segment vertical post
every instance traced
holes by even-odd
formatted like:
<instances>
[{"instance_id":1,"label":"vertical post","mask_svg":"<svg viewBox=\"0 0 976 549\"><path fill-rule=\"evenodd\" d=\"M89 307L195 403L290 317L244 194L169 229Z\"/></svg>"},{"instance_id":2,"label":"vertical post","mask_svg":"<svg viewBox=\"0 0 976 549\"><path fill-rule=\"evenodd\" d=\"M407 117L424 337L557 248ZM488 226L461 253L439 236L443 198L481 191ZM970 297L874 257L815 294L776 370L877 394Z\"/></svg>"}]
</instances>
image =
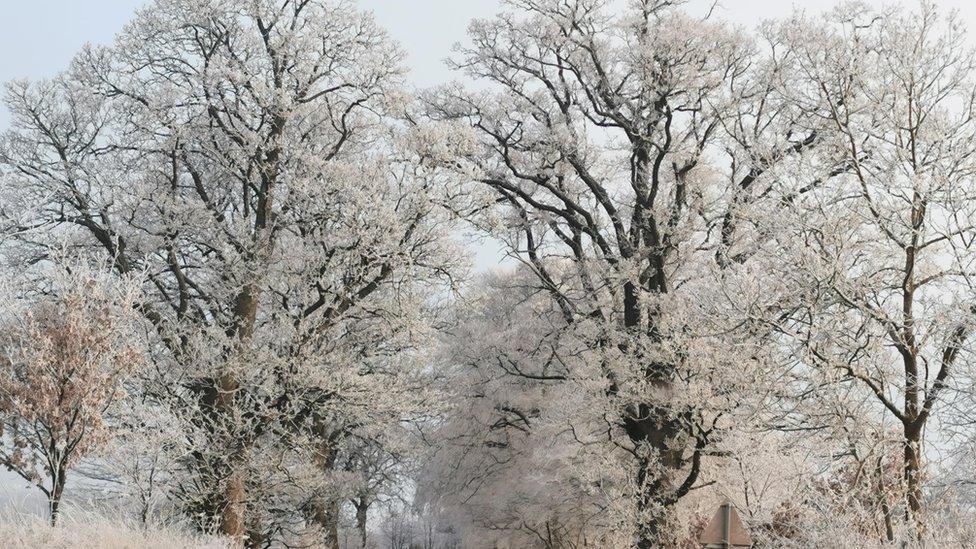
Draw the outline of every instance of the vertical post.
<instances>
[{"instance_id":1,"label":"vertical post","mask_svg":"<svg viewBox=\"0 0 976 549\"><path fill-rule=\"evenodd\" d=\"M731 549L730 528L731 530L731 502L725 502L722 507L723 513L723 522L722 526L723 536L723 549Z\"/></svg>"}]
</instances>

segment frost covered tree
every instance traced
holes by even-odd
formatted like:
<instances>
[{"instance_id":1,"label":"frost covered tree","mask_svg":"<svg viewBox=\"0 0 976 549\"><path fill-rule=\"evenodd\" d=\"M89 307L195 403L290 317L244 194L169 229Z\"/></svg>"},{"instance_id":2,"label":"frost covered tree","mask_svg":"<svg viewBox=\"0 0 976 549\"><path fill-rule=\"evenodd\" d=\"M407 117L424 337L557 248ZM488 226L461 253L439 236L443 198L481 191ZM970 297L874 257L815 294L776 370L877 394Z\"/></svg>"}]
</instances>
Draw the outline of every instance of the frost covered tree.
<instances>
[{"instance_id":1,"label":"frost covered tree","mask_svg":"<svg viewBox=\"0 0 976 549\"><path fill-rule=\"evenodd\" d=\"M565 321L545 290L537 288L533 272L520 268L512 273L487 275L456 308L457 323L445 331L441 382L452 399L444 420L424 434L432 449L418 476L418 501L458 527L465 547L491 547L496 541L516 546L576 547L594 543L609 547L627 543L627 536L613 536L613 523L600 508L608 501L587 491L587 485L613 485L613 470L587 473L581 470L579 456L585 449L575 435L576 430L585 431L578 408L590 403L579 392L585 379L570 375L583 350L582 344L567 331Z\"/></svg>"},{"instance_id":2,"label":"frost covered tree","mask_svg":"<svg viewBox=\"0 0 976 549\"><path fill-rule=\"evenodd\" d=\"M151 403L140 386L146 373L144 368L131 373L124 384L124 396L109 411L105 419L112 431L113 437L77 467L77 492L82 492L90 502L125 510L146 529L180 518L178 511L173 505L173 492L179 481L177 477L181 469L182 456L177 450L184 447L180 423L166 406Z\"/></svg>"},{"instance_id":3,"label":"frost covered tree","mask_svg":"<svg viewBox=\"0 0 976 549\"><path fill-rule=\"evenodd\" d=\"M360 544L367 545L370 509L387 507L381 531L392 545L435 544L437 525L449 521L466 546L679 547L693 543L718 497L733 499L761 544L942 543L946 522L971 515L963 485L972 459L974 286L976 140L974 59L959 21L927 3L911 12L846 3L822 20L799 15L746 33L681 0L505 0L499 16L474 22L451 64L477 87L447 85L414 100L405 90L401 53L372 19L345 0L154 0L106 47L87 47L56 78L7 86L12 128L0 138L0 266L59 268L61 245L110 268L114 283L141 287L115 301L102 290L20 294L28 315L5 309L0 397L6 464L31 480L50 472L53 518L67 469L101 441L109 420L120 432L90 469L137 500L144 521L164 496L201 530L221 532L239 546L339 546L340 518L354 515ZM453 245L458 215L502 244L518 266L463 291L464 260ZM25 417L75 442L51 446L54 463L26 458ZM149 329L143 354L126 355L132 313ZM117 367L131 365L125 400L106 417L104 405L118 396ZM83 384L99 404L70 408ZM65 409L49 410L56 387L66 387ZM944 451L958 467L939 469L934 457ZM24 278L44 282L43 269L30 268Z\"/></svg>"},{"instance_id":4,"label":"frost covered tree","mask_svg":"<svg viewBox=\"0 0 976 549\"><path fill-rule=\"evenodd\" d=\"M365 549L368 545L368 521L369 513L376 503L399 497L408 483L406 458L402 453L407 450L402 444L393 444L370 440L352 441L345 449L342 459L342 469L351 473L354 478L351 491L347 496L355 515L355 526L360 546Z\"/></svg>"},{"instance_id":5,"label":"frost covered tree","mask_svg":"<svg viewBox=\"0 0 976 549\"><path fill-rule=\"evenodd\" d=\"M159 0L138 13L111 47L84 49L68 71L49 81L11 83L5 99L14 119L0 146L5 218L15 236L7 255L24 260L45 255L48 235L66 235L78 246L97 249L112 259L119 275L144 274L147 295L137 306L157 332L147 394L181 421L183 470L175 494L201 526L259 546L270 535L292 535L295 528L318 527L324 544L334 546L339 492L328 488L338 450L352 431L380 429L425 406L425 395L416 379L431 313L428 298L433 287L450 282L460 262L446 238L444 178L425 167L428 157L445 153L428 132L396 122L404 107L398 51L370 17L344 2L268 0L233 5L221 1ZM292 521L287 527L274 523L283 516Z\"/></svg>"},{"instance_id":6,"label":"frost covered tree","mask_svg":"<svg viewBox=\"0 0 976 549\"><path fill-rule=\"evenodd\" d=\"M123 394L122 383L145 359L132 308L133 298L132 285L122 284L80 265L69 270L61 269L48 276L43 293L26 302L7 303L0 329L0 464L40 489L48 499L51 526L56 524L68 474L77 464L112 436L105 418L106 412Z\"/></svg>"},{"instance_id":7,"label":"frost covered tree","mask_svg":"<svg viewBox=\"0 0 976 549\"><path fill-rule=\"evenodd\" d=\"M715 452L740 397L735 388L749 385L763 351L745 324L721 308L729 302L722 289L751 283L748 262L756 235L741 228L740 213L759 193L771 167L808 149L817 135L798 130L796 122L810 114L786 101L775 85L783 63L778 42L760 43L724 24L695 17L679 9L680 2L649 0L626 2L525 0L506 2L507 11L495 19L473 23L470 34L473 45L460 50L455 67L486 85L482 93L447 86L429 97L431 117L468 125L481 147L459 161L496 204L474 221L499 239L536 274L536 285L548 291L566 326L583 343L587 356L569 370L589 399L579 423L581 437L605 442L607 461L630 478L618 489L628 504L618 509L622 529L631 533L637 548L673 544L673 509L697 483L704 458Z\"/></svg>"},{"instance_id":8,"label":"frost covered tree","mask_svg":"<svg viewBox=\"0 0 976 549\"><path fill-rule=\"evenodd\" d=\"M781 207L769 234L776 234L769 252L787 300L774 322L782 334L795 390L811 404L793 419L810 428L828 428L839 441L851 430L875 430L880 436L856 438L848 450L855 461L875 463L877 471L890 466L892 443L899 447L901 477L876 490L894 495L908 529L905 537L918 541L925 537L927 513L926 479L934 472L926 467L925 433L944 438L948 424L967 421L971 401L974 270L976 142L974 56L958 17L941 15L934 4L924 2L918 10L873 11L858 3L841 6L822 22L801 17L783 24L780 31L792 50L790 78L783 83L790 100L822 115L816 130L820 138L817 154L777 174L787 190L778 189ZM886 506L887 530L881 537L892 542L894 511ZM819 166L827 163L844 168L825 176Z\"/></svg>"}]
</instances>

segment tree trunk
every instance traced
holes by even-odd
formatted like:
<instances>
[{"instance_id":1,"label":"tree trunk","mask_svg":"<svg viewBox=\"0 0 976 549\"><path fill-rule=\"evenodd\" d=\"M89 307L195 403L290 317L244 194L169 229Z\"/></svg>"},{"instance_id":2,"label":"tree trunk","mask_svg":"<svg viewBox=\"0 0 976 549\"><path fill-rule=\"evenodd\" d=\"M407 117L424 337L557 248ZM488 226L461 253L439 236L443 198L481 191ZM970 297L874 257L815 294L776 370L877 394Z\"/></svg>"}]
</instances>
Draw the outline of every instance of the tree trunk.
<instances>
[{"instance_id":1,"label":"tree trunk","mask_svg":"<svg viewBox=\"0 0 976 549\"><path fill-rule=\"evenodd\" d=\"M635 447L646 447L649 451L638 467L635 480L635 504L639 519L636 527L635 546L639 549L648 549L673 546L677 543L673 526L674 506L678 498L675 480L684 464L683 451L679 438L683 431L675 410L671 409L670 401L673 393L672 374L674 369L673 365L651 362L644 369L644 376L653 392L644 403L633 406L626 411L623 422L625 432ZM640 304L637 287L629 282L624 285L624 325L632 330L642 330ZM651 318L648 331L651 337L658 337ZM663 280L655 280L655 290L664 290Z\"/></svg>"},{"instance_id":2,"label":"tree trunk","mask_svg":"<svg viewBox=\"0 0 976 549\"><path fill-rule=\"evenodd\" d=\"M246 478L242 462L245 449L241 446L228 459L228 464L231 470L226 484L220 526L221 533L230 538L236 546L243 546L246 530L246 501L247 497ZM248 284L242 288L234 303L234 320L233 332L242 347L248 345L253 334L260 291L256 285ZM234 414L235 398L240 385L231 370L220 374L218 381L218 394L216 400L216 411L223 417L230 417Z\"/></svg>"},{"instance_id":3,"label":"tree trunk","mask_svg":"<svg viewBox=\"0 0 976 549\"><path fill-rule=\"evenodd\" d=\"M674 473L680 466L674 458L674 451L666 449L662 451L649 437L642 440L654 449L638 467L636 479L636 504L639 520L637 527L635 545L637 549L652 549L674 546L677 542L673 526L674 514ZM658 433L664 429L656 429ZM650 423L646 420L640 423Z\"/></svg>"},{"instance_id":4,"label":"tree trunk","mask_svg":"<svg viewBox=\"0 0 976 549\"><path fill-rule=\"evenodd\" d=\"M323 547L326 549L339 549L338 523L340 507L338 501L324 497L317 503L313 518L314 522L320 526L323 532Z\"/></svg>"},{"instance_id":5,"label":"tree trunk","mask_svg":"<svg viewBox=\"0 0 976 549\"><path fill-rule=\"evenodd\" d=\"M369 504L365 498L361 498L355 503L356 511L357 530L358 530L360 537L361 547L365 549L367 542L367 515Z\"/></svg>"},{"instance_id":6,"label":"tree trunk","mask_svg":"<svg viewBox=\"0 0 976 549\"><path fill-rule=\"evenodd\" d=\"M239 470L232 473L225 489L225 496L226 500L221 515L221 533L231 538L235 546L243 546L245 531L245 512L246 492L244 476Z\"/></svg>"},{"instance_id":7,"label":"tree trunk","mask_svg":"<svg viewBox=\"0 0 976 549\"><path fill-rule=\"evenodd\" d=\"M339 499L336 494L328 493L319 494L313 514L313 521L322 529L324 536L324 547L328 549L338 549L339 545L338 530L338 525L340 508ZM336 457L336 452L324 425L317 425L315 430L320 439L315 456L316 464L323 475L330 473L334 468Z\"/></svg>"},{"instance_id":8,"label":"tree trunk","mask_svg":"<svg viewBox=\"0 0 976 549\"><path fill-rule=\"evenodd\" d=\"M59 518L60 506L66 481L66 471L57 471L52 479L52 489L49 495L49 502L50 524L52 527L56 526Z\"/></svg>"},{"instance_id":9,"label":"tree trunk","mask_svg":"<svg viewBox=\"0 0 976 549\"><path fill-rule=\"evenodd\" d=\"M922 490L921 441L921 430L913 425L905 428L904 465L904 475L906 486L906 520L910 527L914 529L914 537L916 541L921 541L925 533L925 527L922 509Z\"/></svg>"},{"instance_id":10,"label":"tree trunk","mask_svg":"<svg viewBox=\"0 0 976 549\"><path fill-rule=\"evenodd\" d=\"M330 505L330 521L326 532L325 545L327 549L339 549L338 523L339 521L339 506L338 502L332 502Z\"/></svg>"}]
</instances>

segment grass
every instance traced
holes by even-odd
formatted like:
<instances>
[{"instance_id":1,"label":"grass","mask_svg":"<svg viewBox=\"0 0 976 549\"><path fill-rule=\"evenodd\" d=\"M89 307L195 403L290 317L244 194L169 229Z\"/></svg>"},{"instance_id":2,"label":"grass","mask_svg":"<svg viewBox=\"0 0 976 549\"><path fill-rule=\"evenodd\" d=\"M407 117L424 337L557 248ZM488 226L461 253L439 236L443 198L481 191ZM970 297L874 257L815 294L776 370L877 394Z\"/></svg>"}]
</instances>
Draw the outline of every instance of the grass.
<instances>
[{"instance_id":1,"label":"grass","mask_svg":"<svg viewBox=\"0 0 976 549\"><path fill-rule=\"evenodd\" d=\"M228 549L229 545L217 538L190 534L178 528L162 526L145 528L122 521L117 517L109 517L75 509L64 513L58 526L52 528L44 517L37 514L21 511L8 511L0 513L0 544L4 547L28 547L32 548L71 549L82 547L89 549Z\"/></svg>"}]
</instances>

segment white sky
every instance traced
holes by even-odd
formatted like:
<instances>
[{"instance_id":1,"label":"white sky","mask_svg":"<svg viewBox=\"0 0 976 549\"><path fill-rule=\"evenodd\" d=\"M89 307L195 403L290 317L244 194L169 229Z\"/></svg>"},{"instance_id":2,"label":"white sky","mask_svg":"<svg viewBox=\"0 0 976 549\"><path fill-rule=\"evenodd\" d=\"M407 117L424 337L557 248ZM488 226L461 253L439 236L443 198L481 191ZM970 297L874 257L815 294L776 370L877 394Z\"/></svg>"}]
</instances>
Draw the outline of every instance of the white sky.
<instances>
[{"instance_id":1,"label":"white sky","mask_svg":"<svg viewBox=\"0 0 976 549\"><path fill-rule=\"evenodd\" d=\"M137 8L149 0L0 0L0 19L4 24L0 39L0 83L16 78L39 78L52 76L67 66L73 55L86 43L108 44ZM355 0L363 8L373 11L378 21L406 50L412 79L417 86L425 87L451 80L453 75L444 65L443 60L450 55L452 45L465 39L467 25L472 18L489 16L498 10L501 0ZM745 27L753 27L765 18L785 17L798 8L816 14L837 4L837 0L720 0L715 12L718 16ZM971 29L976 29L976 3L972 0L935 0L935 4L946 9L959 9ZM701 10L712 4L712 0L691 0L692 9ZM0 108L0 131L6 130L9 118L5 109ZM867 0L872 5L891 4L880 0ZM905 0L904 4L913 5L915 0Z\"/></svg>"},{"instance_id":2,"label":"white sky","mask_svg":"<svg viewBox=\"0 0 976 549\"><path fill-rule=\"evenodd\" d=\"M76 51L87 42L107 44L145 0L0 0L0 16L5 26L0 36L0 81L26 77L31 78L50 76L66 66ZM377 19L407 51L413 79L417 85L426 86L449 80L452 76L442 63L453 44L464 40L468 23L472 18L489 16L498 9L499 0L357 0L359 5L374 12ZM717 9L718 16L751 28L763 18L783 17L798 7L811 12L820 12L836 4L836 0L721 0ZM936 5L950 9L959 9L972 28L976 29L976 4L971 0L935 0ZM692 0L691 4L698 9L711 4L711 0ZM7 116L4 112L0 117L0 129L6 128ZM891 3L874 0L867 3L877 5ZM905 4L914 5L914 0L906 0Z\"/></svg>"}]
</instances>

